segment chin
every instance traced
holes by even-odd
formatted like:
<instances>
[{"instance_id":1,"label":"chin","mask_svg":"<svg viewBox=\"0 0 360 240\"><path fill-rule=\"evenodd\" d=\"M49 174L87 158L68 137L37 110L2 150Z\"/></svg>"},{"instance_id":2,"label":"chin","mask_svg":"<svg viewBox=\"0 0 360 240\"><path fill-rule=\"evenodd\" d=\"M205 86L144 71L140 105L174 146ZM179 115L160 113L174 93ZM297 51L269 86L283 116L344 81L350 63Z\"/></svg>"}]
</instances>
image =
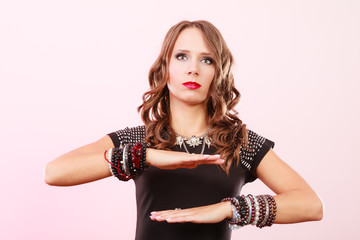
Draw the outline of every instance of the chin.
<instances>
[{"instance_id":1,"label":"chin","mask_svg":"<svg viewBox=\"0 0 360 240\"><path fill-rule=\"evenodd\" d=\"M205 100L207 99L188 99L184 102L187 104L192 106L199 105L205 105Z\"/></svg>"},{"instance_id":2,"label":"chin","mask_svg":"<svg viewBox=\"0 0 360 240\"><path fill-rule=\"evenodd\" d=\"M170 97L170 102L181 102L184 104L193 106L196 105L205 104L206 98L207 100L206 96L201 96L200 94L196 93L197 94L192 93L188 93L186 94L179 94L175 95L171 94Z\"/></svg>"}]
</instances>

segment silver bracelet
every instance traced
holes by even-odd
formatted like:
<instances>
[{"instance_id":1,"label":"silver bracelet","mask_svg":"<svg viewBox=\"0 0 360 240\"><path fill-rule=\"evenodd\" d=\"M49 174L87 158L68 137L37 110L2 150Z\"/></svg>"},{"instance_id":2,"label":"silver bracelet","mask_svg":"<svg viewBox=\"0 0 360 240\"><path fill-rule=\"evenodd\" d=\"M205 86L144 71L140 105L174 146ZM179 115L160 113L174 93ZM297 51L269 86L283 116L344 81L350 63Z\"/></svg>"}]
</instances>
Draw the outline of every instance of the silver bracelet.
<instances>
[{"instance_id":1,"label":"silver bracelet","mask_svg":"<svg viewBox=\"0 0 360 240\"><path fill-rule=\"evenodd\" d=\"M250 224L251 219L252 215L252 210L251 199L250 201L249 196L245 196L245 199L247 203L249 211L249 215L246 221L246 224Z\"/></svg>"},{"instance_id":2,"label":"silver bracelet","mask_svg":"<svg viewBox=\"0 0 360 240\"><path fill-rule=\"evenodd\" d=\"M122 164L123 166L124 173L128 178L131 175L129 170L128 161L128 148L131 144L129 143L127 144L126 144L123 150L123 157L122 161L123 160Z\"/></svg>"},{"instance_id":3,"label":"silver bracelet","mask_svg":"<svg viewBox=\"0 0 360 240\"><path fill-rule=\"evenodd\" d=\"M112 164L112 154L113 148L112 148L108 150L107 154L107 158L109 161L109 165L108 163L110 171L113 176L116 177L113 171Z\"/></svg>"}]
</instances>

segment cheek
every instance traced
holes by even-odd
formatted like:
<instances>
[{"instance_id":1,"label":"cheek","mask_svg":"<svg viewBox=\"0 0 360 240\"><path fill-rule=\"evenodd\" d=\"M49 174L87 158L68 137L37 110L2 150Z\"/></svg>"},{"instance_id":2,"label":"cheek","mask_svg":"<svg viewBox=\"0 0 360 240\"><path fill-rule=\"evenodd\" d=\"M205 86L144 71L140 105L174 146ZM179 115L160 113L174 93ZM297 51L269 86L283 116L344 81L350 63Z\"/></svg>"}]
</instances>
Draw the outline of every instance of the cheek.
<instances>
[{"instance_id":1,"label":"cheek","mask_svg":"<svg viewBox=\"0 0 360 240\"><path fill-rule=\"evenodd\" d=\"M215 69L213 68L209 69L208 68L206 72L205 70L205 73L208 85L210 86L210 85L213 80L215 76Z\"/></svg>"},{"instance_id":2,"label":"cheek","mask_svg":"<svg viewBox=\"0 0 360 240\"><path fill-rule=\"evenodd\" d=\"M175 61L176 62L170 62L169 67L169 76L170 78L168 79L176 79L179 75L180 77L180 75L182 71L182 67L180 63L179 65L179 63Z\"/></svg>"},{"instance_id":3,"label":"cheek","mask_svg":"<svg viewBox=\"0 0 360 240\"><path fill-rule=\"evenodd\" d=\"M179 82L179 68L176 63L177 62L170 62L169 65L169 77L167 83L168 88L170 91L171 92L176 91L177 82Z\"/></svg>"},{"instance_id":4,"label":"cheek","mask_svg":"<svg viewBox=\"0 0 360 240\"><path fill-rule=\"evenodd\" d=\"M212 80L215 76L215 71L216 73L215 65L213 64L209 74L212 76Z\"/></svg>"}]
</instances>

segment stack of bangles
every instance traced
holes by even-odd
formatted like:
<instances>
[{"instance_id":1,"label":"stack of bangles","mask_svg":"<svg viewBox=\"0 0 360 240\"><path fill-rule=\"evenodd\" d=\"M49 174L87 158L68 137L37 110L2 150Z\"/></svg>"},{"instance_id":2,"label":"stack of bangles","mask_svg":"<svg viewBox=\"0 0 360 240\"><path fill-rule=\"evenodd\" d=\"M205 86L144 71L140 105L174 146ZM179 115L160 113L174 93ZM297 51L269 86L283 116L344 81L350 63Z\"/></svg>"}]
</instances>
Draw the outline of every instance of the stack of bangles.
<instances>
[{"instance_id":1,"label":"stack of bangles","mask_svg":"<svg viewBox=\"0 0 360 240\"><path fill-rule=\"evenodd\" d=\"M275 221L277 209L275 199L270 195L264 195L254 196L250 194L246 196L243 195L232 198L224 198L221 202L229 201L231 202L233 215L232 219L227 219L230 228L233 230L237 229L246 225L254 225L260 228L267 226L271 226Z\"/></svg>"},{"instance_id":2,"label":"stack of bangles","mask_svg":"<svg viewBox=\"0 0 360 240\"><path fill-rule=\"evenodd\" d=\"M120 181L127 181L131 179L135 176L141 175L148 167L146 164L146 143L140 143L132 144L128 143L123 147L109 149L109 150L105 151L104 156L105 160L109 163L109 167L111 172L113 176L117 177Z\"/></svg>"}]
</instances>

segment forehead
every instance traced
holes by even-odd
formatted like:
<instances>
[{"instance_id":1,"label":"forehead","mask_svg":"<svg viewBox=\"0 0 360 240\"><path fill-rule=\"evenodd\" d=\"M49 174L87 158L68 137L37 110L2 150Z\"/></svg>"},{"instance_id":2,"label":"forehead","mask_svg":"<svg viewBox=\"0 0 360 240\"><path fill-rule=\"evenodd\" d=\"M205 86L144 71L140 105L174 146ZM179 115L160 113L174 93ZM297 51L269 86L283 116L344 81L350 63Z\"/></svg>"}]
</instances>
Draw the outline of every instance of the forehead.
<instances>
[{"instance_id":1,"label":"forehead","mask_svg":"<svg viewBox=\"0 0 360 240\"><path fill-rule=\"evenodd\" d=\"M182 31L179 35L175 43L174 47L174 51L179 50L186 50L196 52L205 52L210 53L210 51L205 42L203 34L199 29L192 27L193 28L188 28Z\"/></svg>"}]
</instances>

